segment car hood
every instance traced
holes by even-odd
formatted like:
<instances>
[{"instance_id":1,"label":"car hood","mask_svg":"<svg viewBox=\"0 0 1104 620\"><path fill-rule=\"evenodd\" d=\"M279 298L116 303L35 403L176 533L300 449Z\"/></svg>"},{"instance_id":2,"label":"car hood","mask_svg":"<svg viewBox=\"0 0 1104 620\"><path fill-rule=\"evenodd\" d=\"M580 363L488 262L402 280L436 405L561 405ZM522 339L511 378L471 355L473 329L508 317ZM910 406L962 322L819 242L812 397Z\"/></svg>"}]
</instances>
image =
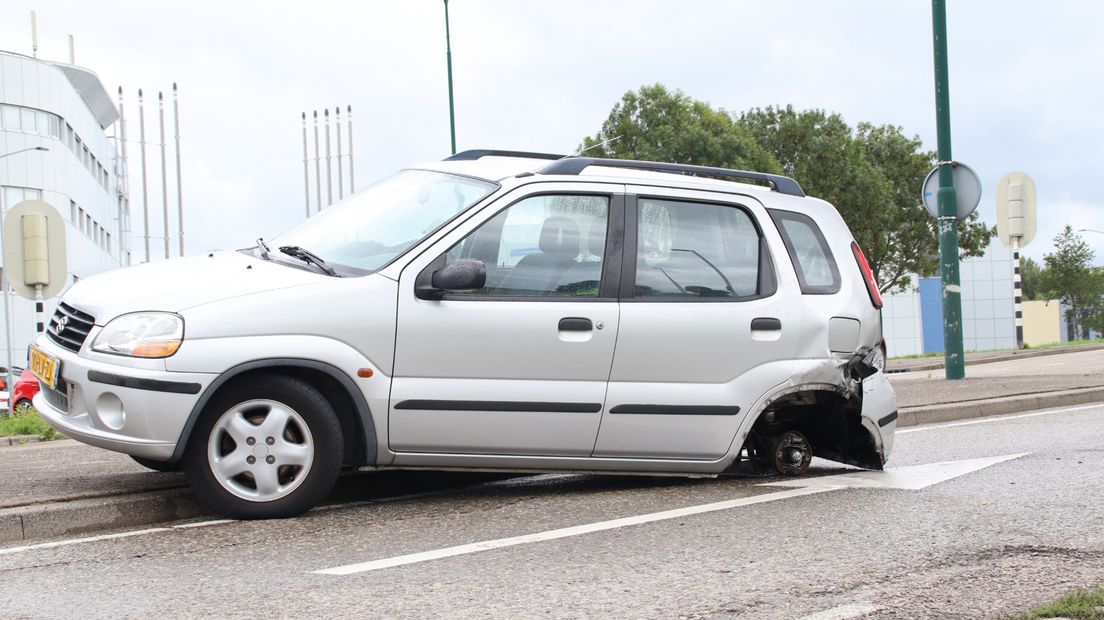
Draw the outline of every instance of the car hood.
<instances>
[{"instance_id":1,"label":"car hood","mask_svg":"<svg viewBox=\"0 0 1104 620\"><path fill-rule=\"evenodd\" d=\"M201 256L175 259L105 272L79 281L63 294L62 301L95 317L97 324L102 325L120 314L150 310L179 312L192 307L217 301L261 292L319 283L329 280L329 276L300 269L279 262L262 260L247 254L227 251Z\"/></svg>"}]
</instances>

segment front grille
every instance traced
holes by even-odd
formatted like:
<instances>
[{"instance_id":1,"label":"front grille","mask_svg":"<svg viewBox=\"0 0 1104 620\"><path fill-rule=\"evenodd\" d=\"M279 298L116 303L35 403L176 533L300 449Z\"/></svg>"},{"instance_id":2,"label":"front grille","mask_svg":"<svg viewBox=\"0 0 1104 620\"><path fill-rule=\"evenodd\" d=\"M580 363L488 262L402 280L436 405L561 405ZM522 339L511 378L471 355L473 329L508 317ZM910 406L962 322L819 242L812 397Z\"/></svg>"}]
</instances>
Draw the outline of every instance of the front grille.
<instances>
[{"instance_id":1,"label":"front grille","mask_svg":"<svg viewBox=\"0 0 1104 620\"><path fill-rule=\"evenodd\" d=\"M61 346L75 352L79 351L92 328L95 320L93 316L75 309L67 304L59 303L46 331L49 338Z\"/></svg>"}]
</instances>

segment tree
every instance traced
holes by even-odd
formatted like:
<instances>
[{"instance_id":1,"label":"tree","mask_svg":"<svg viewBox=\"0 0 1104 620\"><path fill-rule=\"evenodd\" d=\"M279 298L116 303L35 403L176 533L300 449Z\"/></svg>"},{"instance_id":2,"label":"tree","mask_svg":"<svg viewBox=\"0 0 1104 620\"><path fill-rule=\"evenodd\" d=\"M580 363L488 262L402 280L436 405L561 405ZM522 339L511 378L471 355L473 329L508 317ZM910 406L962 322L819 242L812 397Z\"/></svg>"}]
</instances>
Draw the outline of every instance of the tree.
<instances>
[{"instance_id":1,"label":"tree","mask_svg":"<svg viewBox=\"0 0 1104 620\"><path fill-rule=\"evenodd\" d=\"M692 99L679 91L671 92L662 85L643 86L638 92L628 91L613 108L596 136L585 138L581 147L590 156L680 163L755 170L764 172L781 173L778 164L745 129L736 125L730 115L703 102Z\"/></svg>"},{"instance_id":2,"label":"tree","mask_svg":"<svg viewBox=\"0 0 1104 620\"><path fill-rule=\"evenodd\" d=\"M737 116L657 84L626 93L613 108L597 134L584 139L582 146L592 156L663 161L781 173L795 178L809 194L835 204L866 254L882 293L906 288L912 272L927 276L935 273L939 262L936 224L921 204L920 184L935 161L934 153L922 150L919 138L907 138L899 127L860 124L855 131L838 115L819 110L795 111L792 106L751 110ZM958 225L961 257L982 255L993 232L974 215Z\"/></svg>"},{"instance_id":3,"label":"tree","mask_svg":"<svg viewBox=\"0 0 1104 620\"><path fill-rule=\"evenodd\" d=\"M780 163L787 174L796 178L809 194L825 199L838 208L865 253L881 292L901 290L910 284L912 272L928 277L938 271L939 257L936 221L928 214L921 201L920 189L926 175L934 165L934 152L922 151L919 137L907 138L900 127L861 123L854 132L839 115L816 110L798 112L789 106L782 108L752 109L738 119ZM979 256L983 254L994 231L981 223L976 213L959 223L960 257Z\"/></svg>"},{"instance_id":4,"label":"tree","mask_svg":"<svg viewBox=\"0 0 1104 620\"><path fill-rule=\"evenodd\" d=\"M1088 329L1100 329L1099 321L1104 314L1104 270L1092 268L1091 264L1095 255L1089 245L1068 224L1054 239L1055 252L1044 255L1045 270L1042 287L1050 298L1056 298L1068 305L1067 318L1074 326L1074 338L1085 338Z\"/></svg>"},{"instance_id":5,"label":"tree","mask_svg":"<svg viewBox=\"0 0 1104 620\"><path fill-rule=\"evenodd\" d=\"M1040 293L1045 275L1043 268L1035 261L1028 257L1023 257L1020 264L1021 285L1022 289L1022 296L1024 300L1035 300L1040 298Z\"/></svg>"}]
</instances>

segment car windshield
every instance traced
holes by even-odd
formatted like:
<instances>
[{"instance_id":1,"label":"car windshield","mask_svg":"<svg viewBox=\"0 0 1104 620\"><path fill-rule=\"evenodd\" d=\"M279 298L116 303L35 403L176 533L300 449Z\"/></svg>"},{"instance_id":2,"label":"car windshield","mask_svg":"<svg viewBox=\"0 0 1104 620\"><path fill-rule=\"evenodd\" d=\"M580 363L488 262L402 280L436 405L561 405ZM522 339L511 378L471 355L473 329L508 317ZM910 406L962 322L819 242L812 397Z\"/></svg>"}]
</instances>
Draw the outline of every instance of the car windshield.
<instances>
[{"instance_id":1,"label":"car windshield","mask_svg":"<svg viewBox=\"0 0 1104 620\"><path fill-rule=\"evenodd\" d=\"M406 170L385 178L326 209L268 243L271 247L296 246L308 250L336 268L357 273L378 270L459 213L471 206L499 187L491 182L430 171Z\"/></svg>"}]
</instances>

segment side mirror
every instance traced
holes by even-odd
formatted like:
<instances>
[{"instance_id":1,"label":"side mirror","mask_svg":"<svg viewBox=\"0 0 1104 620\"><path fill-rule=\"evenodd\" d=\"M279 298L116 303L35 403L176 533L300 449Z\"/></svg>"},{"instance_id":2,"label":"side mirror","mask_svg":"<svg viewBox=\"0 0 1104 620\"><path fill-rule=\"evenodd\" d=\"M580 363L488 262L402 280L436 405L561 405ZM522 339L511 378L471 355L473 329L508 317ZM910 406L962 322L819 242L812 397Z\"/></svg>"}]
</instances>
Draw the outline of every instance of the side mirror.
<instances>
[{"instance_id":1,"label":"side mirror","mask_svg":"<svg viewBox=\"0 0 1104 620\"><path fill-rule=\"evenodd\" d=\"M439 299L444 292L451 292L470 291L482 289L486 282L486 268L484 262L474 259L459 259L448 264L444 268L431 272L429 287L423 286L418 287L418 297L425 299Z\"/></svg>"}]
</instances>

